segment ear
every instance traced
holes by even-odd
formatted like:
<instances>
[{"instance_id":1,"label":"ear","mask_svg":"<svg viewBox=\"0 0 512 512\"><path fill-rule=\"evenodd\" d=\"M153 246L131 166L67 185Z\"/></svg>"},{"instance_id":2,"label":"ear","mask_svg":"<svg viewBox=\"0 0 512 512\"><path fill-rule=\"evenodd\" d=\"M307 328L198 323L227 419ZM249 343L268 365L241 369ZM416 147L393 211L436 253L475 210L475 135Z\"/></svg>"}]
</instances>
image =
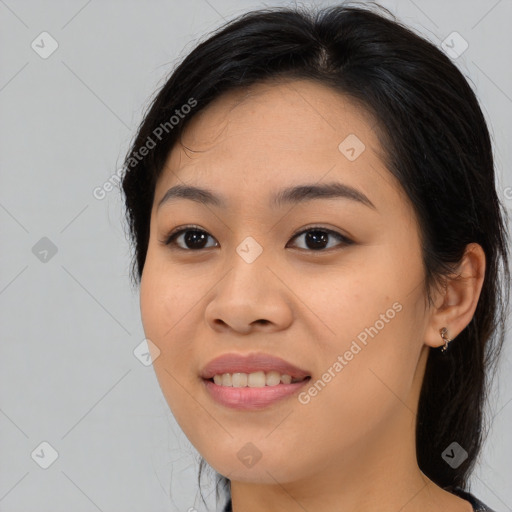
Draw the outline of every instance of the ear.
<instances>
[{"instance_id":1,"label":"ear","mask_svg":"<svg viewBox=\"0 0 512 512\"><path fill-rule=\"evenodd\" d=\"M443 291L437 293L435 302L425 334L425 344L432 347L440 347L444 345L440 332L443 327L447 328L446 337L452 340L456 338L471 321L477 306L484 280L486 261L485 254L480 244L472 243L467 245L462 261L454 274L448 277Z\"/></svg>"}]
</instances>

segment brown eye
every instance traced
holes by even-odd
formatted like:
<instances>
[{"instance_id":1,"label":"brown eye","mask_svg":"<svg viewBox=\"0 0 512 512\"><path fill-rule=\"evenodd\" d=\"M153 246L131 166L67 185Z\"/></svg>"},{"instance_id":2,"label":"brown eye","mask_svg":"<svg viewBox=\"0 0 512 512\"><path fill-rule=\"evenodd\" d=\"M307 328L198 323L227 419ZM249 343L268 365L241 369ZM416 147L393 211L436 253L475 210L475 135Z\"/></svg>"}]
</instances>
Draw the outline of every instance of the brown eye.
<instances>
[{"instance_id":1,"label":"brown eye","mask_svg":"<svg viewBox=\"0 0 512 512\"><path fill-rule=\"evenodd\" d=\"M212 247L206 245L208 237L212 237L205 231L200 229L190 227L181 229L170 234L165 241L165 245L176 245L179 249L188 250L199 250Z\"/></svg>"},{"instance_id":2,"label":"brown eye","mask_svg":"<svg viewBox=\"0 0 512 512\"><path fill-rule=\"evenodd\" d=\"M334 238L342 243L337 245L349 245L353 243L351 240L337 232L319 227L314 227L304 230L292 238L293 239L304 236L304 244L307 246L300 249L315 251L321 251L325 249L329 249L333 247L331 244L329 247L330 239Z\"/></svg>"}]
</instances>

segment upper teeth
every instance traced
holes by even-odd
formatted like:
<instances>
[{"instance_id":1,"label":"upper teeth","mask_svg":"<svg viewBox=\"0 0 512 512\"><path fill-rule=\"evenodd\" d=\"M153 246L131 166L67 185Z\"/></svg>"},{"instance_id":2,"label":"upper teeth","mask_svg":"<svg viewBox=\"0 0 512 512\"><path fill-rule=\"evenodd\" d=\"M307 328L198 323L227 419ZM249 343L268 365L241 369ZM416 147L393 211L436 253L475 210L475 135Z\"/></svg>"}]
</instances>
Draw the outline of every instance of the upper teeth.
<instances>
[{"instance_id":1,"label":"upper teeth","mask_svg":"<svg viewBox=\"0 0 512 512\"><path fill-rule=\"evenodd\" d=\"M270 371L266 373L262 371L258 371L249 374L245 373L231 373L218 374L213 377L215 384L223 386L240 387L255 387L274 386L281 383L286 384L290 384L292 381L292 376L285 374L281 374L277 371ZM293 379L293 382L297 382L302 379Z\"/></svg>"}]
</instances>

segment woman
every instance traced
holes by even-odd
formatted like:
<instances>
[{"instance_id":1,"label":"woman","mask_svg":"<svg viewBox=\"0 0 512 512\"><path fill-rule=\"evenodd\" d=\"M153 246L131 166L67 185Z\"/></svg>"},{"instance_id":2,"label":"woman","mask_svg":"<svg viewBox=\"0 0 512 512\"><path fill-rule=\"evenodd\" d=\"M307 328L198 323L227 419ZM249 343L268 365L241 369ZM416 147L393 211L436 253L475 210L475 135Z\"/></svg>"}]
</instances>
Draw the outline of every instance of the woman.
<instances>
[{"instance_id":1,"label":"woman","mask_svg":"<svg viewBox=\"0 0 512 512\"><path fill-rule=\"evenodd\" d=\"M267 9L248 13L229 23L198 45L174 71L149 108L126 158L123 182L130 233L134 244L133 279L140 286L141 316L160 386L179 425L202 456L227 489L225 511L439 511L491 510L466 489L485 434L483 409L492 368L503 342L509 273L505 217L496 192L491 143L483 115L468 83L446 55L383 12L358 7L336 6L314 12L298 9Z\"/></svg>"}]
</instances>

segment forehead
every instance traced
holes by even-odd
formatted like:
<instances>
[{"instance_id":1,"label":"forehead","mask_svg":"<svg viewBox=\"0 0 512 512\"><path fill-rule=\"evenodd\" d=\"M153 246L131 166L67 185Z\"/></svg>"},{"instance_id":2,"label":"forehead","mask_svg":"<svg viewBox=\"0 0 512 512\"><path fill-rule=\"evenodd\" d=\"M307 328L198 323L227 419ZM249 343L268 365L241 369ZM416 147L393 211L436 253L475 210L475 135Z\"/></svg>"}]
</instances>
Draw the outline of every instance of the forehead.
<instances>
[{"instance_id":1,"label":"forehead","mask_svg":"<svg viewBox=\"0 0 512 512\"><path fill-rule=\"evenodd\" d=\"M223 191L223 195L239 200L260 199L272 189L280 189L295 183L341 180L348 185L356 186L369 196L383 193L382 186L387 184L396 189L396 184L382 162L382 149L374 130L375 122L368 112L335 90L308 80L260 83L247 88L226 93L192 118L184 130L181 142L176 144L170 153L156 189L155 200L159 200L168 188L176 184L193 184Z\"/></svg>"},{"instance_id":2,"label":"forehead","mask_svg":"<svg viewBox=\"0 0 512 512\"><path fill-rule=\"evenodd\" d=\"M336 150L339 143L349 134L356 134L370 144L377 142L372 131L374 123L368 112L338 92L319 83L307 80L293 81L289 80L259 83L240 90L231 91L218 98L191 120L183 134L183 143L199 150L209 150L235 139L238 144L242 143L241 137L251 136L242 146L246 152L252 150L252 157L261 149L260 145L272 143L274 149L304 152L321 152L327 150Z\"/></svg>"}]
</instances>

